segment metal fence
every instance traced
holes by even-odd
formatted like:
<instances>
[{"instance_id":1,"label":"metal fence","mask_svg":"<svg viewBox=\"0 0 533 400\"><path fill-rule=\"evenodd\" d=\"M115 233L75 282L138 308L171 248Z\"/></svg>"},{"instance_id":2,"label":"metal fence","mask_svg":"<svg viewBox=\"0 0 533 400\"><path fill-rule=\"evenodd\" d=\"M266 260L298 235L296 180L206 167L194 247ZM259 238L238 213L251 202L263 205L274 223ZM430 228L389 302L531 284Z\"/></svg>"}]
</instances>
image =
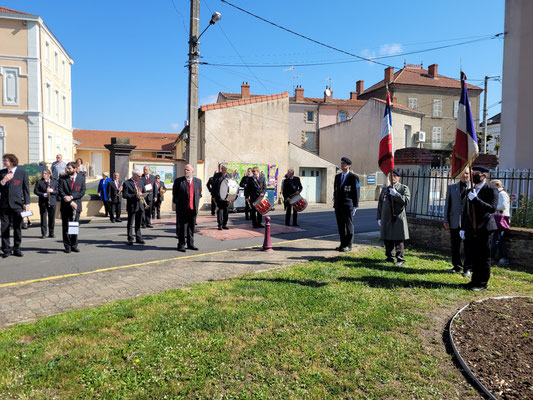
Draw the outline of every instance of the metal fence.
<instances>
[{"instance_id":1,"label":"metal fence","mask_svg":"<svg viewBox=\"0 0 533 400\"><path fill-rule=\"evenodd\" d=\"M410 188L411 194L411 200L406 210L408 216L440 220L444 219L444 207L448 185L458 182L450 177L450 168L432 168L425 172L402 171L402 182ZM490 180L498 179L503 183L510 198L511 221L514 226L533 227L533 171L516 169L508 170L501 170L497 169L490 172Z\"/></svg>"}]
</instances>

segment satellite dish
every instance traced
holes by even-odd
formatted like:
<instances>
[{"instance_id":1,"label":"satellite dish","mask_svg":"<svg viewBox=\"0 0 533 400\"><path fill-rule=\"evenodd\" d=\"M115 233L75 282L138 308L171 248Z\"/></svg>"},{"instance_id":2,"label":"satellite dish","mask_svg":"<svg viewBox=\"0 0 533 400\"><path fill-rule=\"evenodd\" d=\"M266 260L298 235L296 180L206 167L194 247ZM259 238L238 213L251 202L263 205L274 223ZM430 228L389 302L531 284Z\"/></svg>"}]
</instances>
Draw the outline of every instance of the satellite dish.
<instances>
[{"instance_id":1,"label":"satellite dish","mask_svg":"<svg viewBox=\"0 0 533 400\"><path fill-rule=\"evenodd\" d=\"M331 90L328 88L326 88L325 93L327 97L330 97L331 95Z\"/></svg>"}]
</instances>

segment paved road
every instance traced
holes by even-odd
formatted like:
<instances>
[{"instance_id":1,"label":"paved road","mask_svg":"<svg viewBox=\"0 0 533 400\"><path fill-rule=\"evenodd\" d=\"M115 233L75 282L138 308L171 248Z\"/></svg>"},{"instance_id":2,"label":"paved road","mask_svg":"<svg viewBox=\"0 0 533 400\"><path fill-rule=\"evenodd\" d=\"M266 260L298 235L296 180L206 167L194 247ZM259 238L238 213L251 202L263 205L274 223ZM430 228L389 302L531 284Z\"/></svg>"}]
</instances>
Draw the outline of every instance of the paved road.
<instances>
[{"instance_id":1,"label":"paved road","mask_svg":"<svg viewBox=\"0 0 533 400\"><path fill-rule=\"evenodd\" d=\"M24 281L53 276L97 270L103 268L147 262L155 260L168 259L185 255L176 251L175 225L170 222L159 224L152 229L146 229L142 232L147 245L128 246L126 242L125 221L121 224L112 224L105 218L95 218L80 227L80 253L64 254L62 245L60 220L56 230L56 239L40 239L40 229L35 225L23 232L22 250L24 254L23 258L11 257L0 260L0 284ZM299 215L300 228L304 231L276 235L272 237L273 243L288 240L313 237L322 235L335 234L337 230L334 213L330 206L314 205ZM232 240L220 240L197 234L195 240L201 254L262 244L263 237L255 237ZM356 233L377 231L378 227L375 220L376 210L376 202L365 202L358 211L355 219ZM230 214L229 227L250 226L249 221L244 221L244 213ZM284 220L283 212L278 210L269 214L273 224L283 224ZM216 221L210 218L201 218L205 221L198 224L198 229L216 225ZM188 251L186 255L199 253ZM332 247L337 246L336 242L332 241Z\"/></svg>"}]
</instances>

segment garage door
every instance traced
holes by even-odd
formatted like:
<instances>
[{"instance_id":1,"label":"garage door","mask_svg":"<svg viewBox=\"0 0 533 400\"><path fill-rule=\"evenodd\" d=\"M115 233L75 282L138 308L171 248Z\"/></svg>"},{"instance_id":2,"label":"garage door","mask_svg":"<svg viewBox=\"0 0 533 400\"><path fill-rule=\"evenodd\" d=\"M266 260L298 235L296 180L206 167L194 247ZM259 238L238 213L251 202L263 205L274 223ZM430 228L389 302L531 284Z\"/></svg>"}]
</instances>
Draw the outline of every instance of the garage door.
<instances>
[{"instance_id":1,"label":"garage door","mask_svg":"<svg viewBox=\"0 0 533 400\"><path fill-rule=\"evenodd\" d=\"M300 168L300 178L302 183L303 189L301 195L310 203L317 203L321 201L321 185L322 173L321 169L311 168Z\"/></svg>"}]
</instances>

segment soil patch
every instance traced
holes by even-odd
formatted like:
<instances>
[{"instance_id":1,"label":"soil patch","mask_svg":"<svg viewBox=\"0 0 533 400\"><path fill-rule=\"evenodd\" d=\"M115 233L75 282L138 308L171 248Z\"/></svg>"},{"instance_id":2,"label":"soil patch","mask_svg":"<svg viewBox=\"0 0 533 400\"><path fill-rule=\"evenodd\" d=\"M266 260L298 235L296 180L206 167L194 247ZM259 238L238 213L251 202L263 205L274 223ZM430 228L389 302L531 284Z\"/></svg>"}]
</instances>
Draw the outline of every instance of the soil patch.
<instances>
[{"instance_id":1,"label":"soil patch","mask_svg":"<svg viewBox=\"0 0 533 400\"><path fill-rule=\"evenodd\" d=\"M533 399L533 377L531 372L533 365L533 298L518 297L516 298L496 298L472 303L460 313L452 325L451 330L455 345L461 356L479 381L499 399Z\"/></svg>"}]
</instances>

